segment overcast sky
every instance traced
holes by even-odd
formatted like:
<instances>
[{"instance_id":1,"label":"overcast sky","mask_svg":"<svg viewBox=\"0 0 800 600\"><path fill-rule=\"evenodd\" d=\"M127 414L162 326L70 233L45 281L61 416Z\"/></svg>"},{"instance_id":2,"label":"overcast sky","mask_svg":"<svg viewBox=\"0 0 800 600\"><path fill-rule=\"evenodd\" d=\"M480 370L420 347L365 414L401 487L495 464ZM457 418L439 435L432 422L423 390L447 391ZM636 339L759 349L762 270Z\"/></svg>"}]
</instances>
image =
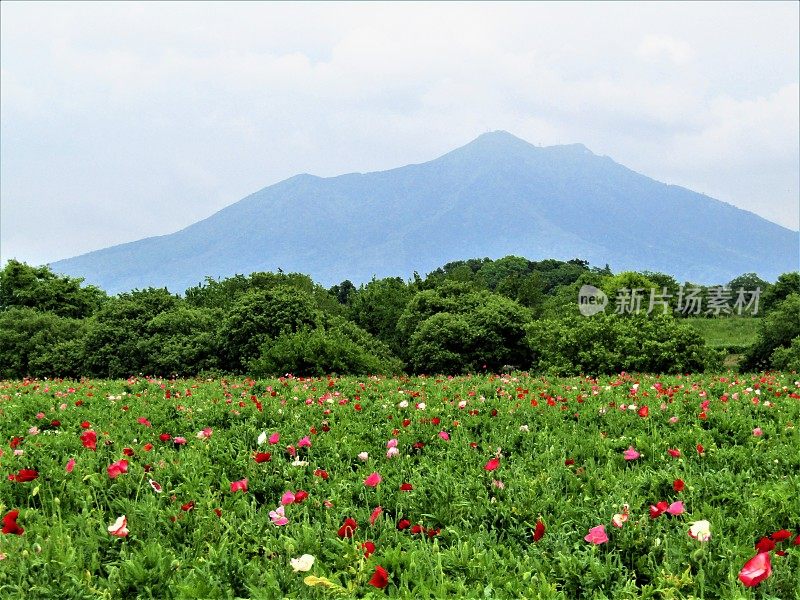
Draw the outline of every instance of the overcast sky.
<instances>
[{"instance_id":1,"label":"overcast sky","mask_svg":"<svg viewBox=\"0 0 800 600\"><path fill-rule=\"evenodd\" d=\"M138 238L176 231L261 188L303 171L323 176L382 169L429 160L491 130L504 129L537 145L580 143L650 177L702 192L797 230L800 169L798 3L457 4L55 3L0 3L1 41L0 256L39 264ZM269 227L269 223L242 223L242 227Z\"/></svg>"}]
</instances>

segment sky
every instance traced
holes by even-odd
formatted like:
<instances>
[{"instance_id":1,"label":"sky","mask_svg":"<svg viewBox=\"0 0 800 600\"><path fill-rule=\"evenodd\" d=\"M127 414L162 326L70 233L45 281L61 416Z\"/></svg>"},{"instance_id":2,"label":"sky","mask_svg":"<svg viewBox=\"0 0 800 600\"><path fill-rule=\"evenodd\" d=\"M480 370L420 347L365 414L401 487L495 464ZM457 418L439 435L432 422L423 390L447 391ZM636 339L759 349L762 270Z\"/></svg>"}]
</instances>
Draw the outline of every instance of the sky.
<instances>
[{"instance_id":1,"label":"sky","mask_svg":"<svg viewBox=\"0 0 800 600\"><path fill-rule=\"evenodd\" d=\"M0 258L41 264L128 241L177 231L260 189L301 172L324 176L380 170L430 160L488 131L502 129L538 145L580 143L652 178L707 194L795 230L800 226L799 2L485 4L479 3L82 3L0 2ZM242 223L242 227L270 227L267 223Z\"/></svg>"}]
</instances>

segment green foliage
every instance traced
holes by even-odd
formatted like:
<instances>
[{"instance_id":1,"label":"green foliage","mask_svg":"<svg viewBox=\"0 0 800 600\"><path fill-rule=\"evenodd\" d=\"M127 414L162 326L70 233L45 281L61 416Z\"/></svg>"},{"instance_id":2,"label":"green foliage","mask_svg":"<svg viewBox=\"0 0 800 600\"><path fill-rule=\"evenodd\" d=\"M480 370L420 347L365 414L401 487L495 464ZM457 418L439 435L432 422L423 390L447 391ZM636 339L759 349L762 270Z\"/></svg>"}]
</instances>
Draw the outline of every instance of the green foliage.
<instances>
[{"instance_id":1,"label":"green foliage","mask_svg":"<svg viewBox=\"0 0 800 600\"><path fill-rule=\"evenodd\" d=\"M277 339L265 343L259 358L251 362L248 371L255 377L282 375L288 373L303 376L322 376L328 374L346 374L397 373L403 368L399 360L378 356L369 352L366 348L349 337L343 328L331 327L318 327L314 329L304 328L294 333L280 335Z\"/></svg>"},{"instance_id":2,"label":"green foliage","mask_svg":"<svg viewBox=\"0 0 800 600\"><path fill-rule=\"evenodd\" d=\"M13 307L0 312L0 378L13 378L31 375L46 375L51 373L43 373L35 360L54 346L64 342L77 334L82 327L79 320L64 317L48 312L42 312L29 308Z\"/></svg>"},{"instance_id":3,"label":"green foliage","mask_svg":"<svg viewBox=\"0 0 800 600\"><path fill-rule=\"evenodd\" d=\"M0 310L16 307L33 309L51 312L63 317L82 318L92 314L106 300L106 293L94 286L81 286L83 279L54 275L48 266L34 267L11 259L0 272Z\"/></svg>"},{"instance_id":4,"label":"green foliage","mask_svg":"<svg viewBox=\"0 0 800 600\"><path fill-rule=\"evenodd\" d=\"M223 320L220 329L220 343L225 361L223 367L230 370L241 372L248 363L259 356L261 347L269 340L285 334L290 334L308 327L314 328L321 320L321 314L310 295L295 288L286 286L279 286L268 289L254 289L244 293L234 303Z\"/></svg>"},{"instance_id":5,"label":"green foliage","mask_svg":"<svg viewBox=\"0 0 800 600\"><path fill-rule=\"evenodd\" d=\"M401 354L406 343L398 331L397 322L414 293L409 288L400 278L386 278L372 281L348 295L349 303L347 310L347 316L356 324L389 346L395 354Z\"/></svg>"},{"instance_id":6,"label":"green foliage","mask_svg":"<svg viewBox=\"0 0 800 600\"><path fill-rule=\"evenodd\" d=\"M772 362L773 355L778 350L778 360L783 364L784 360L791 360L792 350L780 351L790 347L796 337L800 336L800 294L792 293L779 303L773 306L770 310L760 321L759 338L747 353L742 368L749 370L761 370L769 368L777 368Z\"/></svg>"},{"instance_id":7,"label":"green foliage","mask_svg":"<svg viewBox=\"0 0 800 600\"><path fill-rule=\"evenodd\" d=\"M791 600L797 597L800 553L793 543L800 524L800 438L797 376L777 373L732 377L729 373L673 376L626 375L598 378L545 378L518 373L513 376L393 377L178 380L2 381L3 476L0 480L0 518L15 509L23 535L0 534L0 596L5 600L60 598L412 598L416 599L481 598L658 600L735 599ZM772 574L754 589L744 588L737 571L756 553L755 542L784 528L793 534L772 552ZM269 519L285 491L306 490L307 499L284 506L288 524L278 527ZM682 501L684 514L649 517L650 505ZM712 537L703 543L687 535L693 521L708 520ZM294 572L289 561L306 553L316 558L309 572ZM80 445L84 420L98 436L96 452ZM603 524L609 540L599 546L584 540L590 528ZM368 583L378 564L388 572L388 586L380 591ZM107 528L122 514L127 518L128 537L112 537ZM358 522L352 538L341 539L336 532L348 516ZM26 482L10 481L6 475L36 468L39 478ZM128 471L112 480L107 467L124 456ZM258 444L260 432L281 434L279 445ZM383 479L376 488L365 487L364 478L377 470ZM610 524L627 504L630 518L618 528ZM398 456L385 457L389 439L397 439ZM231 492L230 482L247 479L247 491ZM627 462L622 453L632 445L642 455ZM533 540L538 519L547 527L542 539ZM497 454L500 463L494 472L483 467ZM423 530L397 529L402 518ZM270 461L256 463L257 452L271 452ZM375 544L375 552L365 557L365 541ZM151 479L163 486L163 494L150 488ZM311 445L301 448L297 441L308 435ZM68 459L75 458L74 471L65 472ZM20 455L7 445L14 437ZM375 506L383 512L369 523ZM210 437L196 434L210 427Z\"/></svg>"},{"instance_id":8,"label":"green foliage","mask_svg":"<svg viewBox=\"0 0 800 600\"><path fill-rule=\"evenodd\" d=\"M775 283L767 288L761 298L761 310L766 313L775 308L792 294L800 294L800 271L784 273L780 275Z\"/></svg>"},{"instance_id":9,"label":"green foliage","mask_svg":"<svg viewBox=\"0 0 800 600\"><path fill-rule=\"evenodd\" d=\"M773 368L784 371L790 371L796 373L800 373L800 336L793 339L788 347L782 346L775 349L771 356L771 363Z\"/></svg>"},{"instance_id":10,"label":"green foliage","mask_svg":"<svg viewBox=\"0 0 800 600\"><path fill-rule=\"evenodd\" d=\"M694 329L669 315L634 315L623 317L602 313L589 317L569 317L536 321L529 326L527 341L534 355L533 371L557 374L579 374L594 375L623 372L686 373L719 367L721 357L718 353L706 347L701 336Z\"/></svg>"},{"instance_id":11,"label":"green foliage","mask_svg":"<svg viewBox=\"0 0 800 600\"><path fill-rule=\"evenodd\" d=\"M151 356L152 347L148 348L146 334L149 322L162 313L177 307L181 303L180 298L169 293L166 289L149 288L120 295L109 300L87 323L85 336L82 337L85 373L96 376L113 377L125 377L139 373L153 373L151 361L156 357Z\"/></svg>"},{"instance_id":12,"label":"green foliage","mask_svg":"<svg viewBox=\"0 0 800 600\"><path fill-rule=\"evenodd\" d=\"M188 304L199 307L228 310L244 295L253 291L266 291L278 288L292 288L310 297L313 303L318 310L335 314L340 314L342 310L338 300L321 286L315 284L309 276L297 273L286 273L256 272L249 276L237 275L221 280L209 278L202 284L186 290L185 297Z\"/></svg>"},{"instance_id":13,"label":"green foliage","mask_svg":"<svg viewBox=\"0 0 800 600\"><path fill-rule=\"evenodd\" d=\"M504 365L521 366L528 364L530 356L524 343L525 327L531 320L530 312L506 297L485 291L474 291L461 284L449 283L436 289L420 292L411 301L398 322L399 331L409 339L407 358L410 366L416 372L441 373L458 373L485 369L500 370Z\"/></svg>"}]
</instances>

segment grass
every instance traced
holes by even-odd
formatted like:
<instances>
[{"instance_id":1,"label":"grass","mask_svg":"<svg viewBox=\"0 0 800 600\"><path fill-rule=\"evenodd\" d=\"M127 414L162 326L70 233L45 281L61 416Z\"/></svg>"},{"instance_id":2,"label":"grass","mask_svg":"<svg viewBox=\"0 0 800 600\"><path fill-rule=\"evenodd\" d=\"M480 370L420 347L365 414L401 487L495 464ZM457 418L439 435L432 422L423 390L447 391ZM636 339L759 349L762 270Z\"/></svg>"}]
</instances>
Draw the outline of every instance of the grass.
<instances>
[{"instance_id":1,"label":"grass","mask_svg":"<svg viewBox=\"0 0 800 600\"><path fill-rule=\"evenodd\" d=\"M73 382L0 382L0 515L17 509L22 535L0 534L0 598L451 598L707 598L797 599L800 586L800 546L792 544L800 528L800 391L795 376L777 373L763 376L711 375L662 377L625 375L597 380L496 376L250 380L170 381L140 379ZM782 529L794 532L771 553L773 573L756 588L745 588L736 576L760 539ZM276 526L272 516L286 491L309 493L304 502L285 505L286 525ZM703 543L687 535L691 522L709 520L712 538ZM684 514L650 517L651 505L682 502ZM316 557L310 572L294 572L289 561L306 553ZM609 541L598 545L584 541L589 529L604 524ZM125 514L129 535L112 537L107 528ZM627 503L631 515L620 529L610 523ZM370 585L378 565L387 571L386 587ZM127 472L111 479L108 466L127 459ZM338 535L347 517L358 523L350 538ZM88 430L97 433L94 451L80 440ZM22 469L36 470L36 479L19 481ZM376 488L364 484L372 472L382 476ZM232 491L231 483L247 479L247 491ZM387 457L390 440L397 440L398 456ZM623 453L632 446L641 456L627 461ZM533 537L540 520L546 531L538 540ZM500 466L486 470L495 456ZM367 557L367 541L376 545Z\"/></svg>"},{"instance_id":2,"label":"grass","mask_svg":"<svg viewBox=\"0 0 800 600\"><path fill-rule=\"evenodd\" d=\"M761 319L750 317L725 317L712 319L688 317L685 321L696 329L703 337L707 345L716 348L744 348L753 344L756 340Z\"/></svg>"}]
</instances>

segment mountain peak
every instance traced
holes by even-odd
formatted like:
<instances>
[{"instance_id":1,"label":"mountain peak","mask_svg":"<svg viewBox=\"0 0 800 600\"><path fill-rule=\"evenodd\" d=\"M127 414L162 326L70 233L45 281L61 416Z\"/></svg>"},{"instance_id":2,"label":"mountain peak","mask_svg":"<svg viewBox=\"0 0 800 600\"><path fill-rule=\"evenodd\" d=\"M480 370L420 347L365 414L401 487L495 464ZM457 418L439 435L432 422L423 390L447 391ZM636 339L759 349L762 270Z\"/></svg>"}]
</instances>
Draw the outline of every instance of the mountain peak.
<instances>
[{"instance_id":1,"label":"mountain peak","mask_svg":"<svg viewBox=\"0 0 800 600\"><path fill-rule=\"evenodd\" d=\"M81 277L111 292L166 286L178 292L204 279L258 271L303 272L326 286L347 279L360 284L374 277L403 276L434 269L450 261L472 257L524 256L532 260L582 258L596 265L610 263L615 270L644 269L669 273L681 281L721 284L744 272L757 272L768 280L796 267L797 234L753 215L676 186L667 186L593 154L582 143L544 147L533 145L503 130L484 133L467 144L427 163L361 175L323 178L303 174L268 187L176 233L109 248L53 264L55 272ZM736 245L744 230L758 244ZM654 239L652 231L662 232L668 223L670 234Z\"/></svg>"}]
</instances>

